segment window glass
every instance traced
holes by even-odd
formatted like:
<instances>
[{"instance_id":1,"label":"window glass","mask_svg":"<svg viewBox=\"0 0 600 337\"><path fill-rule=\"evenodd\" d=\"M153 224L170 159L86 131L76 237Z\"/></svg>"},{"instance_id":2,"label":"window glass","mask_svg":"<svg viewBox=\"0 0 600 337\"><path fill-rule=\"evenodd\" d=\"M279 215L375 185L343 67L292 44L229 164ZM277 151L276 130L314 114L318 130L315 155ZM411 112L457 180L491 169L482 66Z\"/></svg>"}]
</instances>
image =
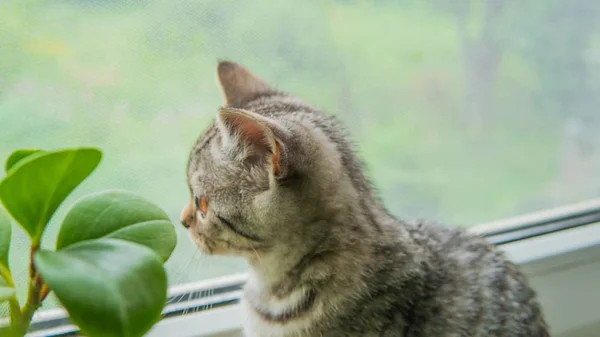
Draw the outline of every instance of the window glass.
<instances>
[{"instance_id":1,"label":"window glass","mask_svg":"<svg viewBox=\"0 0 600 337\"><path fill-rule=\"evenodd\" d=\"M289 91L337 116L347 125L389 211L403 218L429 218L447 225L470 225L600 196L600 28L598 21L600 2L544 0L520 1L499 0L347 1L111 0L10 0L0 3L0 159L16 148L35 147L50 149L84 145L99 146L105 153L99 169L65 202L67 206L85 194L107 188L121 188L141 194L164 208L175 222L187 198L185 169L188 152L201 131L208 125L222 102L213 71L218 59L230 59L243 64L279 88ZM168 265L171 285L210 278L244 270L244 263L238 259L205 257L194 247L183 228L177 225L180 243ZM24 285L28 243L24 234L15 232L11 258L19 283ZM45 246L52 247L65 207L55 216L45 238Z\"/></svg>"}]
</instances>

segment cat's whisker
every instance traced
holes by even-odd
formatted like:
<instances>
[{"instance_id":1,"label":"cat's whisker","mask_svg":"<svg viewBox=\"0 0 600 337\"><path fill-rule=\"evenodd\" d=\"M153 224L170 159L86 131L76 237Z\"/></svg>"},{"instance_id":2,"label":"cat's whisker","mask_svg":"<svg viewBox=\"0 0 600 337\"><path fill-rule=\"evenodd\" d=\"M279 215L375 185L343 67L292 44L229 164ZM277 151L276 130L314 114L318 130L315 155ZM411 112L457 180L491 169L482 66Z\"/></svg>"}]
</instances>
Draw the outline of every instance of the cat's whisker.
<instances>
[{"instance_id":1,"label":"cat's whisker","mask_svg":"<svg viewBox=\"0 0 600 337\"><path fill-rule=\"evenodd\" d=\"M201 291L199 298L203 299L201 298L209 297L212 290L212 288L209 288L209 289ZM207 259L208 263L208 265L206 269L208 275L211 275L211 272L213 260L211 259ZM204 304L205 305L195 307L193 312L195 312L207 309L208 305Z\"/></svg>"},{"instance_id":2,"label":"cat's whisker","mask_svg":"<svg viewBox=\"0 0 600 337\"><path fill-rule=\"evenodd\" d=\"M197 292L191 292L189 295L188 302L194 301L193 300L195 297L195 293ZM189 307L185 309L184 308L183 315L186 315L189 311L190 310Z\"/></svg>"},{"instance_id":3,"label":"cat's whisker","mask_svg":"<svg viewBox=\"0 0 600 337\"><path fill-rule=\"evenodd\" d=\"M199 248L196 247L193 254L183 269L181 269L177 276L176 283L181 283L189 274L185 274L183 273L188 272L191 265L194 261L197 261L198 251L199 253Z\"/></svg>"},{"instance_id":4,"label":"cat's whisker","mask_svg":"<svg viewBox=\"0 0 600 337\"><path fill-rule=\"evenodd\" d=\"M255 254L260 264L263 265L262 260L260 257L260 256L256 250L250 242L249 243L250 247L251 247Z\"/></svg>"},{"instance_id":5,"label":"cat's whisker","mask_svg":"<svg viewBox=\"0 0 600 337\"><path fill-rule=\"evenodd\" d=\"M176 274L174 275L172 284L176 285L177 284L181 284L188 275L189 277L189 269L193 262L198 261L197 256L198 256L199 248L196 247L196 249L183 268L179 268ZM166 304L177 303L186 295L185 294L181 294L170 299Z\"/></svg>"},{"instance_id":6,"label":"cat's whisker","mask_svg":"<svg viewBox=\"0 0 600 337\"><path fill-rule=\"evenodd\" d=\"M214 294L214 288L212 287L208 289L208 293L207 296L210 297ZM214 260L211 260L210 267L209 271L212 271L213 266ZM212 302L209 302L208 305L208 309L211 309L212 307Z\"/></svg>"},{"instance_id":7,"label":"cat's whisker","mask_svg":"<svg viewBox=\"0 0 600 337\"><path fill-rule=\"evenodd\" d=\"M203 298L203 295L204 291L202 290L194 293L194 300ZM199 307L198 306L194 306L192 309L192 313L196 313L197 312Z\"/></svg>"},{"instance_id":8,"label":"cat's whisker","mask_svg":"<svg viewBox=\"0 0 600 337\"><path fill-rule=\"evenodd\" d=\"M199 260L203 262L198 264L198 267L204 270L208 271L209 276L210 274L211 259L207 258L210 257L198 248L198 251L200 251L200 255ZM195 292L193 300L197 299L201 299L205 297L206 290L201 290L196 292ZM195 306L192 308L192 312L194 313L198 312L201 308L200 306ZM208 265L205 269L204 265L207 261Z\"/></svg>"},{"instance_id":9,"label":"cat's whisker","mask_svg":"<svg viewBox=\"0 0 600 337\"><path fill-rule=\"evenodd\" d=\"M192 273L192 263L194 263L194 266L199 266L202 264L204 255L201 252L199 248L196 248L193 254L187 263L185 268L180 275L178 283L182 283L182 281L188 281L189 277ZM187 296L187 301L191 301L196 296L195 293L182 293L171 300L170 303L176 303L180 302L183 298ZM184 314L190 310L185 308Z\"/></svg>"}]
</instances>

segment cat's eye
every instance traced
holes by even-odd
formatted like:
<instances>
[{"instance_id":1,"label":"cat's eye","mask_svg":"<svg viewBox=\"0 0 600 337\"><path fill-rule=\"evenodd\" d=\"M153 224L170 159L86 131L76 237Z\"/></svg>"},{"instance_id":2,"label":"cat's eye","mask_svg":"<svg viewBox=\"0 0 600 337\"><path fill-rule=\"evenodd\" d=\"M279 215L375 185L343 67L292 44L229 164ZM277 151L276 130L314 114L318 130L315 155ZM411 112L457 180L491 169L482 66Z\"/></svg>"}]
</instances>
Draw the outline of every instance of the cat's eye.
<instances>
[{"instance_id":1,"label":"cat's eye","mask_svg":"<svg viewBox=\"0 0 600 337\"><path fill-rule=\"evenodd\" d=\"M207 211L207 203L206 199L204 195L200 196L196 195L195 198L195 205L196 207L200 212L203 217L206 215Z\"/></svg>"}]
</instances>

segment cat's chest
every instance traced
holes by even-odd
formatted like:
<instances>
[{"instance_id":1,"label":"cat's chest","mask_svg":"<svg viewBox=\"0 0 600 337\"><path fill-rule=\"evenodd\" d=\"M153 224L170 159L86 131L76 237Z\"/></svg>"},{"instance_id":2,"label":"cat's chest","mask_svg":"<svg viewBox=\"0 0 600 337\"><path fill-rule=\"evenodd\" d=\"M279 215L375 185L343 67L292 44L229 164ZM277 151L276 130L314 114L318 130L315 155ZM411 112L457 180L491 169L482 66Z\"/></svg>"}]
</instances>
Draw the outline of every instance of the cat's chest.
<instances>
[{"instance_id":1,"label":"cat's chest","mask_svg":"<svg viewBox=\"0 0 600 337\"><path fill-rule=\"evenodd\" d=\"M274 296L269 291L250 281L245 288L241 303L243 307L244 316L244 335L248 337L274 337L297 336L311 336L314 331L314 325L316 318L320 316L321 306L317 301L316 294L311 289L301 288L295 290L285 296Z\"/></svg>"},{"instance_id":2,"label":"cat's chest","mask_svg":"<svg viewBox=\"0 0 600 337\"><path fill-rule=\"evenodd\" d=\"M242 299L243 312L244 316L244 337L276 337L299 336L308 336L311 334L303 333L310 329L310 321L305 317L292 320L282 321L276 321L270 320L264 317L264 314L259 313L247 299Z\"/></svg>"},{"instance_id":3,"label":"cat's chest","mask_svg":"<svg viewBox=\"0 0 600 337\"><path fill-rule=\"evenodd\" d=\"M251 308L244 304L245 317L243 335L245 337L335 337L402 337L403 335L392 331L386 332L378 331L362 332L358 333L341 329L326 329L322 330L318 328L309 320L290 322L283 324L274 324L264 321L253 312Z\"/></svg>"}]
</instances>

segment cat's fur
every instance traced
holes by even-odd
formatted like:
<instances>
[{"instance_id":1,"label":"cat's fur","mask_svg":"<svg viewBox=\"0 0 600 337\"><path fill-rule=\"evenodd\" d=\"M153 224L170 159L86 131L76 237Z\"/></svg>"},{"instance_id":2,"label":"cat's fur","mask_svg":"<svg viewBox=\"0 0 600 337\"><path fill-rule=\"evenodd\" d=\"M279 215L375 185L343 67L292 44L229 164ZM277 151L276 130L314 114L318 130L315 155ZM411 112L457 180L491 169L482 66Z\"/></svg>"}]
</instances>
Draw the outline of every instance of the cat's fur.
<instances>
[{"instance_id":1,"label":"cat's fur","mask_svg":"<svg viewBox=\"0 0 600 337\"><path fill-rule=\"evenodd\" d=\"M334 117L323 114L296 98L276 90L241 66L230 62L220 62L217 73L227 106L217 112L217 119L201 136L191 152L188 167L188 179L191 197L182 214L182 221L200 247L210 254L231 254L245 256L251 266L242 301L247 315L244 330L247 337L292 336L357 336L452 337L467 336L548 337L549 333L536 297L525 278L501 252L483 239L460 230L400 221L389 214L376 196L344 132ZM204 196L208 208L204 216L195 205L195 196Z\"/></svg>"}]
</instances>

